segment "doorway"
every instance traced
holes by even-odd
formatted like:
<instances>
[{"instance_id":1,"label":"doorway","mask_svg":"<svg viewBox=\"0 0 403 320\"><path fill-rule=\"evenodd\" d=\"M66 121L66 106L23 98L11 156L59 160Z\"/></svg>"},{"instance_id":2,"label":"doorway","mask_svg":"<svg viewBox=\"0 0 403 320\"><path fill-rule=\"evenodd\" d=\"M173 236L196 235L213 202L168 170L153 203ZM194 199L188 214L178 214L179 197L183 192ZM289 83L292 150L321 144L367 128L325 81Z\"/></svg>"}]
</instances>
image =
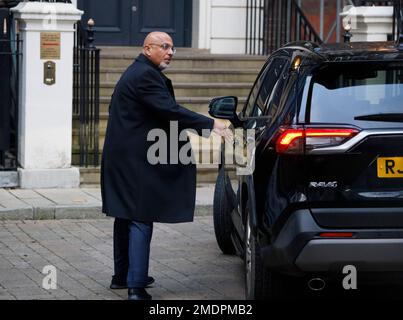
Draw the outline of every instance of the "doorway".
<instances>
[{"instance_id":1,"label":"doorway","mask_svg":"<svg viewBox=\"0 0 403 320\"><path fill-rule=\"evenodd\" d=\"M180 47L191 47L192 5L192 0L105 0L101 1L97 0L78 0L78 8L84 10L83 21L87 22L89 18L95 19L95 44L100 45L123 46L141 46L147 33L155 30L167 32L173 39L175 46Z\"/></svg>"}]
</instances>

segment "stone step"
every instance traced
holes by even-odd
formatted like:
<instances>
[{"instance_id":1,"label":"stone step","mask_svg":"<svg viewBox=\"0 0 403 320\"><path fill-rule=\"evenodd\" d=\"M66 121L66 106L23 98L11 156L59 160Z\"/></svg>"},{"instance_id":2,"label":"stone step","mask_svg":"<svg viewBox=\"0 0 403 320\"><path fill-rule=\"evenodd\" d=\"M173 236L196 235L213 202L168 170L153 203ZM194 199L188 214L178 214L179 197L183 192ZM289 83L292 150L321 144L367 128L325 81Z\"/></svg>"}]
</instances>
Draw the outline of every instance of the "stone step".
<instances>
[{"instance_id":1,"label":"stone step","mask_svg":"<svg viewBox=\"0 0 403 320\"><path fill-rule=\"evenodd\" d=\"M106 130L107 122L109 117L108 113L101 113L99 117L99 130L100 134L104 134ZM80 126L80 120L78 115L73 115L73 135L78 135L78 131ZM197 112L199 113L211 118L212 118L208 113L204 112ZM225 122L227 121L225 120L221 120Z\"/></svg>"},{"instance_id":2,"label":"stone step","mask_svg":"<svg viewBox=\"0 0 403 320\"><path fill-rule=\"evenodd\" d=\"M190 133L188 133L196 163L196 164L205 166L208 165L214 165L218 164L220 160L221 139L217 134L213 134L208 138L198 137L200 136ZM79 158L79 131L76 125L73 131L73 140L72 161L73 165L77 165L80 163ZM99 153L102 154L105 136L106 121L102 122L102 126L99 131L100 132L99 141ZM89 152L89 158L93 160L93 153Z\"/></svg>"},{"instance_id":3,"label":"stone step","mask_svg":"<svg viewBox=\"0 0 403 320\"><path fill-rule=\"evenodd\" d=\"M18 187L19 183L19 179L18 172L16 171L0 171L0 188L7 188Z\"/></svg>"},{"instance_id":4,"label":"stone step","mask_svg":"<svg viewBox=\"0 0 403 320\"><path fill-rule=\"evenodd\" d=\"M241 82L239 83L177 83L174 85L175 93L176 97L212 97L232 95L235 96L247 96L253 84L249 82ZM111 96L113 92L115 87L115 83L101 83L100 88L100 96Z\"/></svg>"},{"instance_id":5,"label":"stone step","mask_svg":"<svg viewBox=\"0 0 403 320\"><path fill-rule=\"evenodd\" d=\"M101 49L101 56L110 55L120 55L131 56L135 57L141 53L143 48L139 46L98 46L99 49ZM202 49L187 47L176 47L177 52L174 56L189 55L205 55L210 54L210 49Z\"/></svg>"},{"instance_id":6,"label":"stone step","mask_svg":"<svg viewBox=\"0 0 403 320\"><path fill-rule=\"evenodd\" d=\"M104 135L106 131L107 123L109 117L108 113L101 113L99 117L100 119L99 123L98 128L100 135ZM74 115L73 118L73 136L78 136L79 134L80 120L78 115ZM201 114L210 118L212 118L208 113L202 112L198 112ZM227 120L219 120L229 125L231 123Z\"/></svg>"},{"instance_id":7,"label":"stone step","mask_svg":"<svg viewBox=\"0 0 403 320\"><path fill-rule=\"evenodd\" d=\"M193 151L195 152L200 152L200 159L209 159L203 157L207 157L212 154L215 154L213 159L217 159L217 155L220 150L220 140L217 142L217 137L213 138L209 139L203 138L199 138L203 140L198 141L194 138L190 139ZM73 145L72 150L73 154L79 154L79 136L76 131L73 134ZM99 151L102 152L105 139L105 134L100 135L99 142ZM73 162L76 163L78 162Z\"/></svg>"},{"instance_id":8,"label":"stone step","mask_svg":"<svg viewBox=\"0 0 403 320\"><path fill-rule=\"evenodd\" d=\"M91 186L100 185L100 167L96 168L80 168L80 181L81 185L87 185ZM197 167L197 183L215 183L217 178L218 168L217 166L213 166L209 167L205 166L206 167ZM236 175L234 170L229 174L233 177Z\"/></svg>"},{"instance_id":9,"label":"stone step","mask_svg":"<svg viewBox=\"0 0 403 320\"><path fill-rule=\"evenodd\" d=\"M206 152L197 156L196 152L194 149L195 161L194 163L199 167L203 167L201 168L207 167L214 166L214 169L219 163L219 161L217 157L219 157L219 152L215 152L215 155L210 154ZM73 152L72 155L72 165L75 166L79 166L80 164L80 156L78 152ZM88 164L92 166L94 162L93 153L88 153L87 158ZM98 163L99 165L101 162L101 157L99 154ZM185 162L187 163L191 162L187 159L189 161ZM210 159L215 159L215 161L214 161ZM199 159L203 159L199 161L198 162ZM179 159L178 162L176 163L179 163Z\"/></svg>"},{"instance_id":10,"label":"stone step","mask_svg":"<svg viewBox=\"0 0 403 320\"><path fill-rule=\"evenodd\" d=\"M215 134L213 134L208 138L203 138L191 133L188 134L190 140L195 157L197 163L202 164L200 163L208 164L217 163L219 160L221 142L221 138ZM73 146L72 150L73 158L73 164L79 163L79 131L76 126L73 130ZM104 143L105 139L105 134L106 122L103 122L99 130L100 133L99 138L99 152L102 153Z\"/></svg>"},{"instance_id":11,"label":"stone step","mask_svg":"<svg viewBox=\"0 0 403 320\"><path fill-rule=\"evenodd\" d=\"M239 82L254 82L258 74L259 70L257 69L179 69L169 68L164 72L174 83L213 82L213 83L220 82ZM100 70L100 82L116 83L120 78L122 74L126 69L124 68L104 68Z\"/></svg>"},{"instance_id":12,"label":"stone step","mask_svg":"<svg viewBox=\"0 0 403 320\"><path fill-rule=\"evenodd\" d=\"M176 55L173 60L170 67L177 69L212 69L216 68L223 69L238 69L242 68L251 69L256 69L260 70L267 58L266 56L243 55L231 55L209 54L185 54L181 55ZM101 51L101 59L100 64L101 68L126 68L131 64L132 64L137 55L124 52L120 54L116 53L106 53Z\"/></svg>"},{"instance_id":13,"label":"stone step","mask_svg":"<svg viewBox=\"0 0 403 320\"><path fill-rule=\"evenodd\" d=\"M177 103L193 111L205 114L208 114L208 108L211 101L214 97L177 97L176 99ZM108 114L109 110L110 100L110 96L108 97L100 97L100 114ZM241 110L246 101L246 97L238 97L238 110Z\"/></svg>"}]
</instances>

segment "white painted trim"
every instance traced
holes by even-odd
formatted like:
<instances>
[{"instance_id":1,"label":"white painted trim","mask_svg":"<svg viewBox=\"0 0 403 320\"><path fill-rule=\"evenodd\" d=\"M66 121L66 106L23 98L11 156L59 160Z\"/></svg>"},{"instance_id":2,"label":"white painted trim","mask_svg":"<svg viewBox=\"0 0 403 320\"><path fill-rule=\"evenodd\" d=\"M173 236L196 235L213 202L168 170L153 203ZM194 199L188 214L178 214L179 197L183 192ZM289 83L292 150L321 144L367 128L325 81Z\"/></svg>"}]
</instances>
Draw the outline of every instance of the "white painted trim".
<instances>
[{"instance_id":1,"label":"white painted trim","mask_svg":"<svg viewBox=\"0 0 403 320\"><path fill-rule=\"evenodd\" d=\"M194 19L193 42L193 47L204 49L210 49L212 53L244 53L245 49L246 27L246 0L193 0L194 8L193 15Z\"/></svg>"},{"instance_id":2,"label":"white painted trim","mask_svg":"<svg viewBox=\"0 0 403 320\"><path fill-rule=\"evenodd\" d=\"M369 7L359 7L347 6L340 15L343 19L343 26L350 23L352 35L351 42L366 41L387 41L387 35L393 33L393 7L381 7L377 6Z\"/></svg>"}]
</instances>

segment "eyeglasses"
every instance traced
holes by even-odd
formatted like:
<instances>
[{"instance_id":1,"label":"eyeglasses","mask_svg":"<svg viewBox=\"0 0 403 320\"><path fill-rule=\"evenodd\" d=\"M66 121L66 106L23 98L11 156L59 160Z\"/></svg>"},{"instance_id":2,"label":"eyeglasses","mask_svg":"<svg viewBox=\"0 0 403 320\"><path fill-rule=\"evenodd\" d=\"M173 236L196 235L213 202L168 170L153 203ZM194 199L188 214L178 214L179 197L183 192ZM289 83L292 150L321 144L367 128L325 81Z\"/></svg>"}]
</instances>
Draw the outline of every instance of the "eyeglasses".
<instances>
[{"instance_id":1,"label":"eyeglasses","mask_svg":"<svg viewBox=\"0 0 403 320\"><path fill-rule=\"evenodd\" d=\"M169 50L170 48L172 51L174 55L176 52L176 48L167 43L158 44L154 43L150 43L149 45L156 45L163 49L165 51Z\"/></svg>"}]
</instances>

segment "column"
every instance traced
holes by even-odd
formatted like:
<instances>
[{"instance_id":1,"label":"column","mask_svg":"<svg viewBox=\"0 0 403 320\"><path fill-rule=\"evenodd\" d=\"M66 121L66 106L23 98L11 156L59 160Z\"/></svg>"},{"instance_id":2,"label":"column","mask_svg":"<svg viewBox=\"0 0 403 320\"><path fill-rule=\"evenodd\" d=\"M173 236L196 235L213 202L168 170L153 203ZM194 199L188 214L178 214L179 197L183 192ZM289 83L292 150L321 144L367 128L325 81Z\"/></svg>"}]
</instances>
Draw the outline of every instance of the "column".
<instances>
[{"instance_id":1,"label":"column","mask_svg":"<svg viewBox=\"0 0 403 320\"><path fill-rule=\"evenodd\" d=\"M393 7L389 6L362 6L356 7L348 5L340 15L343 17L343 27L348 23L351 24L351 31L353 35L350 42L371 41L387 41L387 35L392 34L393 22Z\"/></svg>"},{"instance_id":2,"label":"column","mask_svg":"<svg viewBox=\"0 0 403 320\"><path fill-rule=\"evenodd\" d=\"M83 13L72 4L63 3L29 2L20 2L16 7L11 9L19 23L20 34L23 42L23 56L20 89L19 124L19 179L21 188L67 188L79 186L79 169L71 166L72 144L72 102L73 68L74 25Z\"/></svg>"}]
</instances>

